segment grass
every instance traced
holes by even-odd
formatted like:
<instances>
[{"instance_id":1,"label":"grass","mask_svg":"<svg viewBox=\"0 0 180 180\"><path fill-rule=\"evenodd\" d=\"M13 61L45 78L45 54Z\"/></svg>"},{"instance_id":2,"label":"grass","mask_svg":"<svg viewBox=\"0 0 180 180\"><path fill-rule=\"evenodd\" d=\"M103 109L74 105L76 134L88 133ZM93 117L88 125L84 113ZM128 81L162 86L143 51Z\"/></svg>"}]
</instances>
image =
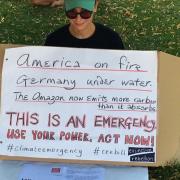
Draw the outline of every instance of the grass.
<instances>
[{"instance_id":1,"label":"grass","mask_svg":"<svg viewBox=\"0 0 180 180\"><path fill-rule=\"evenodd\" d=\"M161 50L175 55L180 56L180 23L179 19L180 9L180 1L178 0L119 0L105 0L109 3L108 10L111 18L106 23L115 29L121 34L126 46L128 49L153 50ZM112 6L109 4L112 3Z\"/></svg>"},{"instance_id":2,"label":"grass","mask_svg":"<svg viewBox=\"0 0 180 180\"><path fill-rule=\"evenodd\" d=\"M108 26L118 32L121 36L125 45L126 49L135 50L135 49L142 50L160 50L180 57L180 0L106 0L101 2L98 11L95 17L96 21ZM0 0L0 43L8 43L32 45L43 45L45 38L48 33L65 24L67 21L62 8L57 8L32 6L28 0ZM152 180L180 180L180 163L174 162L163 167L153 168L149 168L150 178Z\"/></svg>"},{"instance_id":3,"label":"grass","mask_svg":"<svg viewBox=\"0 0 180 180\"><path fill-rule=\"evenodd\" d=\"M95 20L109 26L118 32L121 36L125 45L126 49L151 50L160 50L180 57L180 23L179 19L180 9L180 0L147 0L149 1L141 0L107 0L105 1L101 1L98 11L95 17ZM32 6L28 0L0 0L0 43L11 43L33 45L43 45L46 34L63 25L67 22L62 8L55 8L38 6Z\"/></svg>"}]
</instances>

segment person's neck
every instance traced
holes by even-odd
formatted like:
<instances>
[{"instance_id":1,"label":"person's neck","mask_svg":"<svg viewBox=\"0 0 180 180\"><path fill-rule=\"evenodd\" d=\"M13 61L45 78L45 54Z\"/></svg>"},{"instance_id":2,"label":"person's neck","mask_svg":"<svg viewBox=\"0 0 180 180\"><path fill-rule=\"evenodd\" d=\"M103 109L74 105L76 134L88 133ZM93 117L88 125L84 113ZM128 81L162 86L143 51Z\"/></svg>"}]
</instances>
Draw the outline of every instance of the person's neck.
<instances>
[{"instance_id":1,"label":"person's neck","mask_svg":"<svg viewBox=\"0 0 180 180\"><path fill-rule=\"evenodd\" d=\"M95 26L94 23L91 23L87 28L81 31L74 29L70 24L69 29L69 30L72 36L76 37L78 39L86 39L90 37L94 34L95 30Z\"/></svg>"}]
</instances>

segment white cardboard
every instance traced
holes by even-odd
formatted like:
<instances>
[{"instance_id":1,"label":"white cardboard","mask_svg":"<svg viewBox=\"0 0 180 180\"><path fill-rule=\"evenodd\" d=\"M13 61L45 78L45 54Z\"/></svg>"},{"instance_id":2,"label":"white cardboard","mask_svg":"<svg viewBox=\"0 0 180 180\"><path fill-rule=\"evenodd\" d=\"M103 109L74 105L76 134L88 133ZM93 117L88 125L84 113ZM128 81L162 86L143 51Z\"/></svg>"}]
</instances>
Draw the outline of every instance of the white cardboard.
<instances>
[{"instance_id":1,"label":"white cardboard","mask_svg":"<svg viewBox=\"0 0 180 180\"><path fill-rule=\"evenodd\" d=\"M154 51L128 51L102 50L44 47L24 47L20 48L7 49L5 53L2 84L2 118L0 126L1 130L1 155L34 158L43 158L99 161L122 162L156 162L157 92L157 53ZM76 140L72 140L69 135L73 133L77 134ZM109 124L106 122L110 119Z\"/></svg>"}]
</instances>

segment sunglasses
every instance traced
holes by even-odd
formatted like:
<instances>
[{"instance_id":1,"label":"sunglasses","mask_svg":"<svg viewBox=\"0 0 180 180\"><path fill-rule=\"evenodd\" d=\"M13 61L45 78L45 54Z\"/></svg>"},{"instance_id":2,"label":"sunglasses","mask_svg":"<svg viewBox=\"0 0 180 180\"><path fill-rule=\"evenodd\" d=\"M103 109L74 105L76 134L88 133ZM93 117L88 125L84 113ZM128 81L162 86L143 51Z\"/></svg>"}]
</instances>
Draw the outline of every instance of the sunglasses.
<instances>
[{"instance_id":1,"label":"sunglasses","mask_svg":"<svg viewBox=\"0 0 180 180\"><path fill-rule=\"evenodd\" d=\"M69 19L74 19L78 17L76 16L80 15L81 18L85 19L89 19L91 17L92 13L93 12L85 9L82 9L82 11L78 13L75 9L71 9L73 10L65 11L66 15Z\"/></svg>"}]
</instances>

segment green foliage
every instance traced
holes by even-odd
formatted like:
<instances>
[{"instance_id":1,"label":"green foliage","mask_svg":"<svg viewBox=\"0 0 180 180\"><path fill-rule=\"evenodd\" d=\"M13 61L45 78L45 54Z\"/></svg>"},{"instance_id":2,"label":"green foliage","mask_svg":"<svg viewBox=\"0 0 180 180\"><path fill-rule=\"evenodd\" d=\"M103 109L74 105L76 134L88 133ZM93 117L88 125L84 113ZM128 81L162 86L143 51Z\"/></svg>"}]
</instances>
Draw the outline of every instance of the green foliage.
<instances>
[{"instance_id":1,"label":"green foliage","mask_svg":"<svg viewBox=\"0 0 180 180\"><path fill-rule=\"evenodd\" d=\"M104 24L114 29L120 34L124 42L126 49L151 50L161 50L180 57L180 21L179 23L180 15L180 0L108 0L105 1L101 1L98 11L95 17L96 21ZM65 16L62 8L57 8L37 6L31 5L30 0L0 0L0 43L11 43L33 45L43 45L45 37L48 33L65 24L67 20Z\"/></svg>"},{"instance_id":2,"label":"green foliage","mask_svg":"<svg viewBox=\"0 0 180 180\"><path fill-rule=\"evenodd\" d=\"M153 168L149 168L150 176L150 180L180 180L180 163L179 163L175 161L176 162L172 162L163 167Z\"/></svg>"}]
</instances>

